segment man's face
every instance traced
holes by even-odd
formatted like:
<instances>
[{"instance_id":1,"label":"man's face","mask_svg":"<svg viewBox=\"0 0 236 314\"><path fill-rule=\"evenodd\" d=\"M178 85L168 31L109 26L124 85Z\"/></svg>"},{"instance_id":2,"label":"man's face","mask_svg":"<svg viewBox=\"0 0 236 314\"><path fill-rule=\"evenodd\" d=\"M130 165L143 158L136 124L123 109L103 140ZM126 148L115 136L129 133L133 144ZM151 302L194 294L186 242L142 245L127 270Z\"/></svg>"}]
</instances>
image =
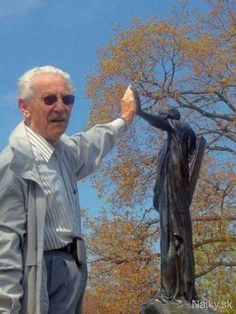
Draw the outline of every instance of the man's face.
<instances>
[{"instance_id":1,"label":"man's face","mask_svg":"<svg viewBox=\"0 0 236 314\"><path fill-rule=\"evenodd\" d=\"M62 98L63 96L67 95L71 95L71 91L69 86L66 80L62 77L56 74L46 73L41 73L33 82L32 87L33 97L28 100L23 100L24 105L27 111L25 115L24 111L24 114L27 119L30 128L40 135L53 145L55 145L65 131L67 127L70 117L72 108L72 104L64 104ZM45 104L45 97L54 95L57 96L56 101L51 104ZM20 105L20 106L22 110L22 106Z\"/></svg>"}]
</instances>

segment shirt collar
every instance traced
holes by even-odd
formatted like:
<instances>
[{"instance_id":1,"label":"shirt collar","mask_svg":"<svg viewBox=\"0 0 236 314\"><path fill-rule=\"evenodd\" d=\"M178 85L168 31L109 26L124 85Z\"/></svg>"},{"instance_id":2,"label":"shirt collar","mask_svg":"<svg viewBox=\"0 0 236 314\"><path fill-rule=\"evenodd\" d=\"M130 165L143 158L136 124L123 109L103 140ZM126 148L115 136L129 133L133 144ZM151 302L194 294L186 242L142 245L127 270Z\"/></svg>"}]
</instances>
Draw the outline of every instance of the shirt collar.
<instances>
[{"instance_id":1,"label":"shirt collar","mask_svg":"<svg viewBox=\"0 0 236 314\"><path fill-rule=\"evenodd\" d=\"M57 147L56 148L47 141L41 136L32 130L32 129L25 125L26 130L27 134L28 137L33 150L34 155L38 158L43 159L47 162L49 161L52 156L54 152L58 152L60 154L63 148L62 149L62 144L59 140Z\"/></svg>"}]
</instances>

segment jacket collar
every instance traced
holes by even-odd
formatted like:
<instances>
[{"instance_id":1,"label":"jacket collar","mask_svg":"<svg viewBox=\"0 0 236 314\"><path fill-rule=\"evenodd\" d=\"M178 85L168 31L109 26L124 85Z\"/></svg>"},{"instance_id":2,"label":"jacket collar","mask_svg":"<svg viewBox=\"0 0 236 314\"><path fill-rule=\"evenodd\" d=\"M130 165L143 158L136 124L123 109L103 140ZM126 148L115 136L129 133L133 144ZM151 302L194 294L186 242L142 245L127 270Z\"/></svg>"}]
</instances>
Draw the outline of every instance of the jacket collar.
<instances>
[{"instance_id":1,"label":"jacket collar","mask_svg":"<svg viewBox=\"0 0 236 314\"><path fill-rule=\"evenodd\" d=\"M13 131L10 136L9 140L10 146L13 151L13 156L12 160L10 164L10 169L16 173L16 175L20 176L27 179L32 179L38 182L38 173L36 167L36 165L33 154L32 149L27 136L23 120Z\"/></svg>"},{"instance_id":2,"label":"jacket collar","mask_svg":"<svg viewBox=\"0 0 236 314\"><path fill-rule=\"evenodd\" d=\"M13 156L12 160L10 164L10 169L16 173L16 175L20 176L24 178L33 180L37 182L39 181L39 177L37 168L33 153L32 147L29 141L26 130L24 121L22 121L13 131L10 136L9 140L10 146L13 151ZM68 142L69 137L65 133L61 137L59 148L60 152L62 150L66 142Z\"/></svg>"}]
</instances>

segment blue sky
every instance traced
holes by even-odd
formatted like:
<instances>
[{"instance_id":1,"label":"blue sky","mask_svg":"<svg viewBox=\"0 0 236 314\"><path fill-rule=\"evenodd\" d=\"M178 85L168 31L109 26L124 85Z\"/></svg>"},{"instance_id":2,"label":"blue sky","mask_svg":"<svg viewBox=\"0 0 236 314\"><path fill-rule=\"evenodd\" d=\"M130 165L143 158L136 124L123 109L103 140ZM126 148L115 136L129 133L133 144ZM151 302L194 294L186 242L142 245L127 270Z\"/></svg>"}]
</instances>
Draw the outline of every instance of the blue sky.
<instances>
[{"instance_id":1,"label":"blue sky","mask_svg":"<svg viewBox=\"0 0 236 314\"><path fill-rule=\"evenodd\" d=\"M170 17L173 7L179 4L180 0L0 0L0 38L1 42L0 55L0 114L1 118L0 139L0 151L7 144L10 133L21 119L16 103L16 83L20 75L32 67L49 64L56 66L70 73L77 89L76 96L77 101L74 107L68 134L72 134L84 128L88 118L89 101L85 97L86 76L90 73L96 71L97 53L98 49L105 46L111 39L114 34L113 27L118 24L122 30L129 27L131 19L138 17L143 21L155 16L162 18ZM82 206L97 211L103 202L97 200L96 193L91 187L90 182L87 180L80 184L80 197ZM188 7L196 7L200 9L205 8L205 0L190 0Z\"/></svg>"}]
</instances>

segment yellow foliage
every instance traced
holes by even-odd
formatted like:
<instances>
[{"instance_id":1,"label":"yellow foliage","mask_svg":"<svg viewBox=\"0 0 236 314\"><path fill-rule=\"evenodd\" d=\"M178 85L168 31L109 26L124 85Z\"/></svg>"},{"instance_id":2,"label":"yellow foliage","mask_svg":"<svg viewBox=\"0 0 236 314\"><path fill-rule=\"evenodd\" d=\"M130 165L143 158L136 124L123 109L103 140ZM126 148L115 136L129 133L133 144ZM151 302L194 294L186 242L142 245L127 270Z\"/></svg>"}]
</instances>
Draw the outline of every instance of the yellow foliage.
<instances>
[{"instance_id":1,"label":"yellow foliage","mask_svg":"<svg viewBox=\"0 0 236 314\"><path fill-rule=\"evenodd\" d=\"M179 108L183 117L188 119L194 130L207 139L206 155L192 205L193 227L197 282L199 295L209 294L208 298L213 301L222 296L222 300L232 300L235 293L235 283L232 279L232 259L234 255L234 237L232 224L234 220L235 190L235 166L236 118L235 114L236 62L235 25L224 0L213 1L213 9L204 16L191 20L187 18L182 26L181 19L163 20L151 20L144 23L137 21L128 30L116 33L112 43L101 51L99 62L99 73L90 77L88 88L88 95L92 102L90 113L90 123L107 122L119 115L119 102L126 86L131 83L135 86L140 96L143 108L148 111L157 112L162 106L171 105ZM114 217L114 222L103 216L91 225L93 232L88 238L94 260L91 264L91 277L88 297L96 302L100 310L96 313L138 313L142 303L152 295L154 288L158 288L159 278L159 260L153 252L152 245L158 235L158 230L152 233L142 223L125 216ZM137 206L146 208L146 204L152 203L153 189L156 173L157 154L165 137L164 133L150 127L137 118L119 143L112 159L108 160L96 177L97 187L101 195L107 199L114 210L123 210L128 207L135 209ZM146 234L148 241L142 239Z\"/></svg>"},{"instance_id":2,"label":"yellow foliage","mask_svg":"<svg viewBox=\"0 0 236 314\"><path fill-rule=\"evenodd\" d=\"M102 306L104 314L113 313L138 313L141 306L147 299L152 294L156 291L159 283L157 256L151 249L151 242L156 238L156 232L154 236L152 228L144 223L137 222L127 211L124 217L115 214L110 221L104 213L95 223L89 220L89 225L92 229L92 233L88 237L87 241L91 249L93 262L90 269L90 281L88 295L90 299L100 300L99 304ZM89 299L86 304L85 308L89 306Z\"/></svg>"}]
</instances>

